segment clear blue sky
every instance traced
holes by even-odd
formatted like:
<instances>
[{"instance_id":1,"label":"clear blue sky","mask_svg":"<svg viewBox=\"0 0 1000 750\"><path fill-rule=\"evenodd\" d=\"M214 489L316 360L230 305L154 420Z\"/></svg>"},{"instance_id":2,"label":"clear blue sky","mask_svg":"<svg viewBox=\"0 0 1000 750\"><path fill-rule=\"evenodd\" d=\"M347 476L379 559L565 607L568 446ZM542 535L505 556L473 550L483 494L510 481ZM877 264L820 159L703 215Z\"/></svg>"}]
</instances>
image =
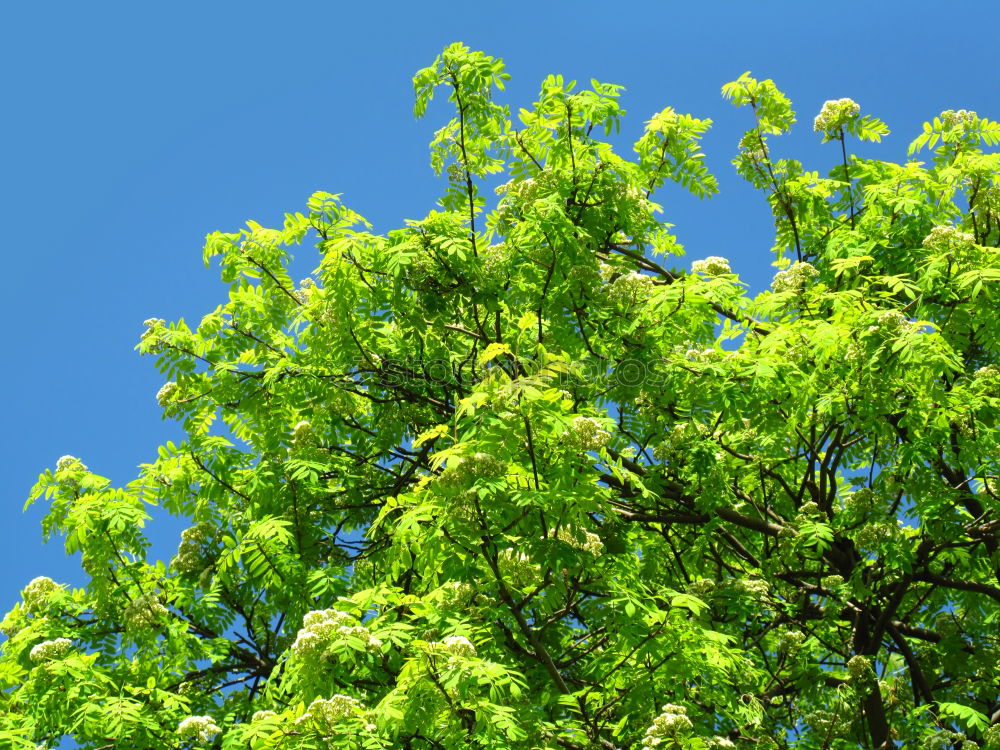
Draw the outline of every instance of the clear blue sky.
<instances>
[{"instance_id":1,"label":"clear blue sky","mask_svg":"<svg viewBox=\"0 0 1000 750\"><path fill-rule=\"evenodd\" d=\"M771 221L763 197L744 188L729 163L749 116L720 99L719 88L745 71L776 81L798 108L800 125L777 149L824 173L835 161L834 146L820 147L810 124L825 99L847 96L887 122L894 134L864 154L900 161L921 123L945 109L967 108L1000 120L995 40L1000 4L993 2L746 0L574 2L230 2L59 2L7 2L0 14L0 65L6 109L0 142L0 201L6 262L2 300L7 356L0 373L5 407L0 472L6 518L0 533L0 609L10 608L24 583L39 574L82 585L78 562L64 557L60 543L41 544L39 524L44 506L20 512L32 483L63 454L77 455L94 471L123 485L163 442L181 438L179 427L162 420L154 396L163 378L133 351L146 317L197 320L225 299L222 286L200 260L206 232L238 229L248 218L275 225L317 189L340 193L382 232L433 209L440 187L429 169L426 143L450 114L438 106L419 122L412 117L411 76L454 40L504 58L513 77L505 98L514 110L533 101L540 81L549 73L622 84L627 115L619 143L627 149L650 115L668 105L717 122L704 144L723 194L701 204L668 189L659 197L691 259L723 254L755 290L770 279ZM171 556L184 523L158 518L151 528L154 556ZM315 265L316 251L303 247L297 264L303 275Z\"/></svg>"}]
</instances>

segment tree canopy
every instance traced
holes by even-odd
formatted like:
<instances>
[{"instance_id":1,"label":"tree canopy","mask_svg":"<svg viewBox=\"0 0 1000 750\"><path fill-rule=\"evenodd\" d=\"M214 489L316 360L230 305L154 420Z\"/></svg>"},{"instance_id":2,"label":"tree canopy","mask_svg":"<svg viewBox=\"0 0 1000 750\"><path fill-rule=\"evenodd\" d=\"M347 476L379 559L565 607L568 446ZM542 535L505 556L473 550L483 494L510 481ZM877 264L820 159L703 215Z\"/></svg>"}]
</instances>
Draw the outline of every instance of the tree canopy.
<instances>
[{"instance_id":1,"label":"tree canopy","mask_svg":"<svg viewBox=\"0 0 1000 750\"><path fill-rule=\"evenodd\" d=\"M878 142L889 129L849 99L827 101L812 127L836 157L826 176L772 153L772 141L795 125L793 106L772 81L744 75L721 89L749 125L732 164L763 195L775 220L775 275L770 289L752 297L726 257L687 261L653 197L669 181L703 198L718 192L698 144L712 122L666 108L652 116L628 157L603 140L620 126L619 86L546 78L535 103L516 118L495 98L507 79L502 61L455 44L414 77L417 117L443 91L455 112L430 143L431 163L446 185L434 211L380 236L334 194L317 192L278 229L258 225L206 238L205 264L218 263L230 297L196 325L150 318L138 346L169 379L156 396L166 416L184 424L185 441L165 444L132 482L118 489L70 455L42 474L28 501L50 503L42 530L80 555L89 583L78 590L36 577L2 623L0 742L11 748L54 747L65 737L85 748L631 748L1000 748L1000 456L997 421L1000 404L1000 155L1000 125L967 111L947 111L923 126L904 165L851 155L856 140ZM191 521L170 562L148 560L144 527L152 504ZM289 273L292 247L309 242L319 250L318 268L299 283Z\"/></svg>"}]
</instances>

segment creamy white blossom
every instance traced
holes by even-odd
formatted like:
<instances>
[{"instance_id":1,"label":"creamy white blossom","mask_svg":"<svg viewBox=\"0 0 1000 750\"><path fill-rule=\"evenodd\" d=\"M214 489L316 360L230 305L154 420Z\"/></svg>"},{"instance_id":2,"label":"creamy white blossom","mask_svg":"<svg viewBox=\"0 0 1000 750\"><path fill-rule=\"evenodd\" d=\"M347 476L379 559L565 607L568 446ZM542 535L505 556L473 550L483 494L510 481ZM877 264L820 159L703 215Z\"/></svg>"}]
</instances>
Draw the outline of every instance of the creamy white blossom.
<instances>
[{"instance_id":1,"label":"creamy white blossom","mask_svg":"<svg viewBox=\"0 0 1000 750\"><path fill-rule=\"evenodd\" d=\"M470 583L459 581L449 581L441 586L439 590L442 595L442 599L441 606L450 609L462 609L470 604L476 593L475 587Z\"/></svg>"},{"instance_id":2,"label":"creamy white blossom","mask_svg":"<svg viewBox=\"0 0 1000 750\"><path fill-rule=\"evenodd\" d=\"M342 720L360 714L363 709L362 704L355 698L340 694L336 694L328 699L314 699L305 713L296 720L296 724L312 723L324 730L330 730Z\"/></svg>"},{"instance_id":3,"label":"creamy white blossom","mask_svg":"<svg viewBox=\"0 0 1000 750\"><path fill-rule=\"evenodd\" d=\"M652 724L646 731L642 744L642 750L653 750L669 739L676 739L679 735L693 729L693 724L687 716L685 707L673 704L666 704L661 707L661 712L654 720Z\"/></svg>"},{"instance_id":4,"label":"creamy white blossom","mask_svg":"<svg viewBox=\"0 0 1000 750\"><path fill-rule=\"evenodd\" d=\"M634 304L645 299L652 287L653 279L649 276L633 271L617 277L610 285L607 290L609 300L622 304Z\"/></svg>"},{"instance_id":5,"label":"creamy white blossom","mask_svg":"<svg viewBox=\"0 0 1000 750\"><path fill-rule=\"evenodd\" d=\"M731 582L731 586L738 592L749 597L757 599L765 597L769 594L770 588L768 582L762 579L749 578L745 579L737 579Z\"/></svg>"},{"instance_id":6,"label":"creamy white blossom","mask_svg":"<svg viewBox=\"0 0 1000 750\"><path fill-rule=\"evenodd\" d=\"M222 732L221 728L215 724L211 716L191 716L184 719L178 724L177 733L180 737L187 739L191 739L205 743L209 742Z\"/></svg>"},{"instance_id":7,"label":"creamy white blossom","mask_svg":"<svg viewBox=\"0 0 1000 750\"><path fill-rule=\"evenodd\" d=\"M87 466L79 459L73 456L65 455L58 459L56 466L56 471L58 472L71 470L74 471L87 471Z\"/></svg>"},{"instance_id":8,"label":"creamy white blossom","mask_svg":"<svg viewBox=\"0 0 1000 750\"><path fill-rule=\"evenodd\" d=\"M723 748L721 749L737 748L736 744L728 738L720 736L715 736L705 740L709 748Z\"/></svg>"},{"instance_id":9,"label":"creamy white blossom","mask_svg":"<svg viewBox=\"0 0 1000 750\"><path fill-rule=\"evenodd\" d=\"M958 127L969 128L975 125L978 120L977 112L970 110L961 109L959 110L947 110L940 113L939 118L945 128L951 128Z\"/></svg>"},{"instance_id":10,"label":"creamy white blossom","mask_svg":"<svg viewBox=\"0 0 1000 750\"><path fill-rule=\"evenodd\" d=\"M476 656L476 650L474 645L466 636L447 636L439 643L433 644L446 654L466 658L472 658Z\"/></svg>"},{"instance_id":11,"label":"creamy white blossom","mask_svg":"<svg viewBox=\"0 0 1000 750\"><path fill-rule=\"evenodd\" d=\"M254 713L251 718L251 722L256 722L261 721L279 716L275 711L269 710L261 710Z\"/></svg>"},{"instance_id":12,"label":"creamy white blossom","mask_svg":"<svg viewBox=\"0 0 1000 750\"><path fill-rule=\"evenodd\" d=\"M206 547L214 539L216 532L215 527L208 523L200 523L182 532L177 554L171 561L171 567L181 573L191 573L200 572L205 569L209 562L207 558Z\"/></svg>"},{"instance_id":13,"label":"creamy white blossom","mask_svg":"<svg viewBox=\"0 0 1000 750\"><path fill-rule=\"evenodd\" d=\"M513 248L506 242L502 243L489 245L481 251L479 258L484 275L488 280L494 283L502 282L514 256Z\"/></svg>"},{"instance_id":14,"label":"creamy white blossom","mask_svg":"<svg viewBox=\"0 0 1000 750\"><path fill-rule=\"evenodd\" d=\"M300 304L306 304L309 302L311 293L316 289L315 281L311 278L308 277L301 280L298 288L293 291L293 295Z\"/></svg>"},{"instance_id":15,"label":"creamy white blossom","mask_svg":"<svg viewBox=\"0 0 1000 750\"><path fill-rule=\"evenodd\" d=\"M172 402L179 389L178 383L171 381L164 384L158 391L156 395L156 400L158 405L165 408Z\"/></svg>"},{"instance_id":16,"label":"creamy white blossom","mask_svg":"<svg viewBox=\"0 0 1000 750\"><path fill-rule=\"evenodd\" d=\"M983 738L986 743L986 747L991 748L996 747L1000 747L1000 723L995 723L990 728L985 731Z\"/></svg>"},{"instance_id":17,"label":"creamy white blossom","mask_svg":"<svg viewBox=\"0 0 1000 750\"><path fill-rule=\"evenodd\" d=\"M859 105L849 98L842 98L838 100L827 100L814 121L814 130L818 132L829 133L841 127L857 117L860 111Z\"/></svg>"},{"instance_id":18,"label":"creamy white blossom","mask_svg":"<svg viewBox=\"0 0 1000 750\"><path fill-rule=\"evenodd\" d=\"M692 272L702 274L706 276L716 276L731 273L731 268L728 259L718 256L710 256L700 260L695 260L692 264Z\"/></svg>"},{"instance_id":19,"label":"creamy white blossom","mask_svg":"<svg viewBox=\"0 0 1000 750\"><path fill-rule=\"evenodd\" d=\"M569 443L579 450L588 451L598 450L606 446L611 436L609 432L604 429L602 423L591 417L578 416L572 422L571 429L566 435Z\"/></svg>"},{"instance_id":20,"label":"creamy white blossom","mask_svg":"<svg viewBox=\"0 0 1000 750\"><path fill-rule=\"evenodd\" d=\"M147 338L154 337L157 335L159 329L166 325L166 320L159 318L151 318L144 321L143 324L145 328L141 336L141 340L146 340Z\"/></svg>"},{"instance_id":21,"label":"creamy white blossom","mask_svg":"<svg viewBox=\"0 0 1000 750\"><path fill-rule=\"evenodd\" d=\"M51 579L44 576L33 578L22 591L22 597L26 610L30 612L35 612L41 610L48 601L51 596L60 591L62 587Z\"/></svg>"},{"instance_id":22,"label":"creamy white blossom","mask_svg":"<svg viewBox=\"0 0 1000 750\"><path fill-rule=\"evenodd\" d=\"M591 532L570 527L563 526L559 528L556 537L560 540L575 548L582 550L596 556L603 554L604 550L604 546L599 535Z\"/></svg>"},{"instance_id":23,"label":"creamy white blossom","mask_svg":"<svg viewBox=\"0 0 1000 750\"><path fill-rule=\"evenodd\" d=\"M311 423L305 420L301 420L293 427L292 434L293 442L298 445L303 445L309 442L313 436L313 431Z\"/></svg>"},{"instance_id":24,"label":"creamy white blossom","mask_svg":"<svg viewBox=\"0 0 1000 750\"><path fill-rule=\"evenodd\" d=\"M2 620L0 620L0 633L8 638L12 638L24 628L28 624L24 615L24 609L16 605L14 609L5 614Z\"/></svg>"},{"instance_id":25,"label":"creamy white blossom","mask_svg":"<svg viewBox=\"0 0 1000 750\"><path fill-rule=\"evenodd\" d=\"M716 588L717 584L712 580L703 578L692 582L685 587L685 592L702 600L706 600L712 595Z\"/></svg>"},{"instance_id":26,"label":"creamy white blossom","mask_svg":"<svg viewBox=\"0 0 1000 750\"><path fill-rule=\"evenodd\" d=\"M72 649L72 641L66 638L58 638L54 640L44 641L33 646L29 653L30 659L35 662L40 662L58 659L66 655Z\"/></svg>"},{"instance_id":27,"label":"creamy white blossom","mask_svg":"<svg viewBox=\"0 0 1000 750\"><path fill-rule=\"evenodd\" d=\"M771 290L776 293L785 292L797 292L802 290L809 279L819 274L818 272L810 263L796 262L787 269L779 272L774 277L771 286Z\"/></svg>"},{"instance_id":28,"label":"creamy white blossom","mask_svg":"<svg viewBox=\"0 0 1000 750\"><path fill-rule=\"evenodd\" d=\"M508 468L507 464L489 453L480 451L468 456L462 457L444 469L437 479L438 485L447 490L458 490L478 480L487 480L496 479L505 475Z\"/></svg>"},{"instance_id":29,"label":"creamy white blossom","mask_svg":"<svg viewBox=\"0 0 1000 750\"><path fill-rule=\"evenodd\" d=\"M125 608L123 616L127 629L132 630L154 627L160 624L164 616L168 614L167 608L161 603L155 594L146 594L135 597Z\"/></svg>"},{"instance_id":30,"label":"creamy white blossom","mask_svg":"<svg viewBox=\"0 0 1000 750\"><path fill-rule=\"evenodd\" d=\"M364 642L368 651L378 651L382 644L381 640L371 634L368 628L357 624L352 616L334 609L309 611L303 619L303 626L298 632L295 640L291 647L293 652L306 659L321 659L325 657L328 648L337 641L349 637L354 637Z\"/></svg>"},{"instance_id":31,"label":"creamy white blossom","mask_svg":"<svg viewBox=\"0 0 1000 750\"><path fill-rule=\"evenodd\" d=\"M525 553L516 551L512 549L504 549L498 556L498 567L504 579L511 582L516 586L523 587L535 581L539 574L539 566L532 562L531 558Z\"/></svg>"},{"instance_id":32,"label":"creamy white blossom","mask_svg":"<svg viewBox=\"0 0 1000 750\"><path fill-rule=\"evenodd\" d=\"M893 332L898 331L908 323L906 316L897 310L889 310L880 313L877 319L878 325L888 331Z\"/></svg>"},{"instance_id":33,"label":"creamy white blossom","mask_svg":"<svg viewBox=\"0 0 1000 750\"><path fill-rule=\"evenodd\" d=\"M856 545L867 551L874 550L897 535L899 530L898 525L885 522L872 522L858 528L853 534L853 538Z\"/></svg>"},{"instance_id":34,"label":"creamy white blossom","mask_svg":"<svg viewBox=\"0 0 1000 750\"><path fill-rule=\"evenodd\" d=\"M875 679L875 672L874 672L871 659L862 655L854 655L847 663L848 672L851 680L863 683L872 683Z\"/></svg>"},{"instance_id":35,"label":"creamy white blossom","mask_svg":"<svg viewBox=\"0 0 1000 750\"><path fill-rule=\"evenodd\" d=\"M922 246L926 249L941 252L947 252L957 248L969 247L975 243L975 238L972 234L966 233L951 225L940 225L932 228L930 232L922 241Z\"/></svg>"},{"instance_id":36,"label":"creamy white blossom","mask_svg":"<svg viewBox=\"0 0 1000 750\"><path fill-rule=\"evenodd\" d=\"M784 653L794 652L802 646L806 639L806 635L800 631L796 630L790 630L782 633L779 639L778 650Z\"/></svg>"}]
</instances>

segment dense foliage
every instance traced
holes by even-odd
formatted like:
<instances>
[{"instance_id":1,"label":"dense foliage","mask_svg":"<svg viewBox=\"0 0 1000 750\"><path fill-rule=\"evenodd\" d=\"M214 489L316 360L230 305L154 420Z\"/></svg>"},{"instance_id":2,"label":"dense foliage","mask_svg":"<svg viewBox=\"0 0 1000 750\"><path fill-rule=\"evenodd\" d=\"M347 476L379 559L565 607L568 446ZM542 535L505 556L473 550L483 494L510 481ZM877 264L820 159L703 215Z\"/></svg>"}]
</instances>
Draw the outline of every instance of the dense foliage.
<instances>
[{"instance_id":1,"label":"dense foliage","mask_svg":"<svg viewBox=\"0 0 1000 750\"><path fill-rule=\"evenodd\" d=\"M414 78L417 116L443 88L456 112L431 143L432 166L448 180L436 211L380 237L332 194L318 193L283 226L209 235L204 258L219 262L230 298L196 326L149 319L139 347L170 379L157 396L167 416L183 422L187 439L164 447L134 482L118 490L69 455L41 477L29 500L51 503L43 528L80 555L90 583L77 591L37 577L2 623L0 742L6 747L52 747L65 736L86 748L855 748L1000 746L999 414L1000 406L1000 156L981 150L1000 142L1000 126L967 111L947 111L927 124L909 151L928 160L897 164L850 155L853 140L878 141L889 129L850 100L828 101L814 123L817 138L840 145L827 177L772 154L771 141L796 123L790 103L774 84L745 75L722 88L750 124L733 164L766 197L776 222L776 273L771 289L751 298L727 259L712 256L675 268L680 249L651 198L669 180L704 198L718 191L698 146L711 122L666 109L652 117L628 160L600 140L620 125L619 87L593 82L587 91L551 76L517 125L493 96L507 78L502 62L455 44ZM192 521L170 563L147 561L143 526L150 504ZM296 284L288 273L289 247L315 240L321 257L314 275Z\"/></svg>"}]
</instances>

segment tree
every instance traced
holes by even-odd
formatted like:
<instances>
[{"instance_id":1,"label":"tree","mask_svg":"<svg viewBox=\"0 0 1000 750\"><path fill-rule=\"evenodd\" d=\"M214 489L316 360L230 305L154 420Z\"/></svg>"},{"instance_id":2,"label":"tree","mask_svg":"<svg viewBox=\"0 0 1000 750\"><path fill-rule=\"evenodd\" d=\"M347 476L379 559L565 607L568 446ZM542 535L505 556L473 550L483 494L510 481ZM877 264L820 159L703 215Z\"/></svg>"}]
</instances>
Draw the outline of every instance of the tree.
<instances>
[{"instance_id":1,"label":"tree","mask_svg":"<svg viewBox=\"0 0 1000 750\"><path fill-rule=\"evenodd\" d=\"M65 736L88 748L783 748L1000 747L998 488L1000 155L981 151L1000 142L1000 125L966 111L949 111L925 125L909 153L929 151L929 162L891 163L849 155L853 139L877 142L889 129L848 99L826 102L813 127L839 158L827 177L772 154L770 142L796 122L790 102L772 83L743 75L722 93L750 116L734 165L768 200L776 225L772 288L752 298L724 257L697 259L687 272L672 265L681 252L651 197L668 180L703 198L718 191L698 146L711 122L666 109L651 118L629 161L599 139L620 125L619 87L593 81L588 91L551 76L517 126L493 96L507 78L501 61L454 44L414 79L418 117L442 88L456 113L431 142L431 166L448 180L436 211L380 237L334 195L318 192L280 228L209 234L204 260L219 262L230 297L196 326L149 319L139 347L169 379L156 398L187 431L183 444L165 444L136 480L119 490L69 455L41 476L29 499L52 503L42 529L79 553L90 583L77 591L37 577L3 621L1 737L8 747L52 746ZM146 561L148 504L193 520L170 564ZM289 248L308 240L319 246L319 267L298 285L288 276Z\"/></svg>"}]
</instances>

